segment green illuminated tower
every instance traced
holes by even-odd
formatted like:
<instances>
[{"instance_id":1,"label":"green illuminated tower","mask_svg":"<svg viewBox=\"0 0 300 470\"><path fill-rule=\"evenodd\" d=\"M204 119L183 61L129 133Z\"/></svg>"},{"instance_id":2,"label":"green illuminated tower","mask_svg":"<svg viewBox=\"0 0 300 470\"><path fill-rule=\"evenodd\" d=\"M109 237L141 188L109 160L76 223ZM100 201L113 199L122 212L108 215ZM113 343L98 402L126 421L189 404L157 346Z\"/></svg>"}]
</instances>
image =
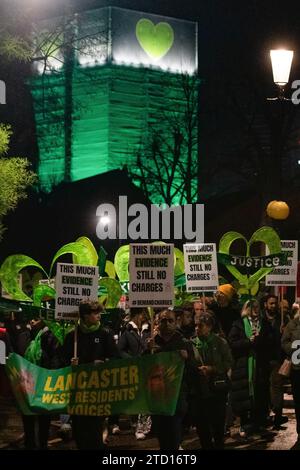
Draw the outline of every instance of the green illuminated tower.
<instances>
[{"instance_id":1,"label":"green illuminated tower","mask_svg":"<svg viewBox=\"0 0 300 470\"><path fill-rule=\"evenodd\" d=\"M125 166L131 168L141 147L145 142L151 126L166 126L170 118L184 119L186 111L186 97L181 81L183 74L192 76L196 71L196 24L185 21L116 8L104 8L79 14L67 19L62 18L40 23L36 41L40 44L35 67L35 74L31 81L31 91L33 97L39 153L39 163L38 172L42 187L49 190L54 185L64 180L75 181ZM197 163L196 126L193 132L193 144L190 150L190 164L195 170ZM183 178L179 171L174 180ZM150 158L142 152L141 158ZM197 182L193 171L194 186Z\"/></svg>"}]
</instances>

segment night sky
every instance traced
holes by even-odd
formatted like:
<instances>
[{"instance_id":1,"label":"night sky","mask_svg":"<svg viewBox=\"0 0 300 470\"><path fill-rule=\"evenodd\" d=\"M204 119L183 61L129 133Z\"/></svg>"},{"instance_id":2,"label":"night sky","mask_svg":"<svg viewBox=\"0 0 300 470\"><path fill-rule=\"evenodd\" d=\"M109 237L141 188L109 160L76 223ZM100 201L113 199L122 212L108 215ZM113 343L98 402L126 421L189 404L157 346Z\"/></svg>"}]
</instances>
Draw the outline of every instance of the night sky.
<instances>
[{"instance_id":1,"label":"night sky","mask_svg":"<svg viewBox=\"0 0 300 470\"><path fill-rule=\"evenodd\" d=\"M258 74L264 79L269 80L271 69L269 57L269 49L282 46L296 50L291 75L291 79L300 77L300 64L297 53L300 43L300 30L299 26L300 10L300 3L293 0L286 1L258 0L241 1L221 0L54 0L1 0L0 7L6 6L6 11L12 11L15 4L22 25L22 15L34 19L60 15L68 3L74 11L96 8L103 6L115 6L198 21L199 27L199 71L200 77L205 78L221 73L233 77L242 71L256 79Z\"/></svg>"},{"instance_id":2,"label":"night sky","mask_svg":"<svg viewBox=\"0 0 300 470\"><path fill-rule=\"evenodd\" d=\"M75 11L110 6L116 6L180 18L198 21L199 75L204 84L218 83L209 89L203 85L201 100L201 111L205 106L205 100L217 99L226 102L227 94L226 84L243 84L246 79L258 90L264 101L267 96L274 96L276 92L272 77L269 49L282 46L295 51L290 80L300 79L300 29L299 25L300 13L300 1L251 0L247 1L213 0L85 0L69 0L71 7ZM37 153L33 121L32 102L26 80L30 75L30 66L22 64L14 65L0 64L0 79L4 79L7 84L7 106L0 108L0 122L10 122L16 132L12 142L11 153L27 156L33 161ZM0 19L1 17L1 8L6 7L6 12L13 12L13 23L20 25L21 30L29 19L35 20L61 15L66 7L68 0L0 0ZM235 141L235 120L226 138L225 124L231 123L228 119L223 119L224 127L220 126L216 135L209 141L210 137L207 132L207 142L220 142L220 147L226 139L230 143ZM207 145L202 152L207 162L210 158ZM205 129L202 131L200 145L205 141ZM224 160L222 164L223 170L228 163ZM250 97L246 88L244 95ZM227 215L227 223L232 224ZM207 117L200 122L207 122ZM214 155L214 147L210 155ZM231 217L234 222L237 217ZM18 9L13 9L14 4ZM213 227L213 232L217 229Z\"/></svg>"}]
</instances>

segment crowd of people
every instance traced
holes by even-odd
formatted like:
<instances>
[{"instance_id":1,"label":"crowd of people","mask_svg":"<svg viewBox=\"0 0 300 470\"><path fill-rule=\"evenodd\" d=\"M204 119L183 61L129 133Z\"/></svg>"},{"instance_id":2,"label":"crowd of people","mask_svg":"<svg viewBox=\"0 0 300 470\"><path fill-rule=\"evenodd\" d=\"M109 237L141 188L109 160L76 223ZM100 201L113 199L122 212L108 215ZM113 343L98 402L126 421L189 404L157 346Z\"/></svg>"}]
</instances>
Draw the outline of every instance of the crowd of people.
<instances>
[{"instance_id":1,"label":"crowd of people","mask_svg":"<svg viewBox=\"0 0 300 470\"><path fill-rule=\"evenodd\" d=\"M282 429L288 418L283 416L284 390L290 380L279 372L284 359L290 359L293 352L293 342L300 339L300 322L299 307L296 303L291 309L286 299L279 302L275 295L267 294L258 300L247 300L241 308L233 287L229 284L220 285L218 292L213 297L202 297L192 302L185 302L180 308L155 310L153 319L149 319L148 310L135 308L125 312L114 325L106 325L100 320L104 308L97 302L82 302L79 307L78 342L77 356L74 357L74 330L67 335L63 345L59 345L55 337L40 319L30 320L30 325L15 319L8 320L0 332L7 345L7 353L13 351L30 359L30 347L32 340L39 335L41 348L40 366L51 369L80 364L100 364L104 361L139 356L151 353L178 351L184 361L184 373L176 409L174 416L156 415L148 416L141 414L131 418L135 428L135 439L145 439L150 432L157 437L161 450L180 450L185 431L193 427L197 432L201 449L224 449L224 439L235 419L239 419L239 432L241 439L246 439L253 433L271 426L275 432ZM63 426L72 427L73 435L78 449L101 449L110 444L103 430L108 426L110 433L117 434L121 432L119 424L120 416L100 417L102 416L61 416ZM51 419L50 415L22 416L24 428L24 444L26 449L46 449ZM300 450L300 365L292 364L290 381L292 389L299 438L293 447Z\"/></svg>"}]
</instances>

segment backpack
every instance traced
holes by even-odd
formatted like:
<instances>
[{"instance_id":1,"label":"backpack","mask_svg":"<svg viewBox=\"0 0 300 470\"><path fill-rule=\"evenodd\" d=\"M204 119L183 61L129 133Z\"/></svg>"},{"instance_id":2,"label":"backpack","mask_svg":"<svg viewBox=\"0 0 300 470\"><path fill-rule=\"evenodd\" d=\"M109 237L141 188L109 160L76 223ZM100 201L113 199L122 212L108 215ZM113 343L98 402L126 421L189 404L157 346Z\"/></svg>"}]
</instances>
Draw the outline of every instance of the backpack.
<instances>
[{"instance_id":1,"label":"backpack","mask_svg":"<svg viewBox=\"0 0 300 470\"><path fill-rule=\"evenodd\" d=\"M31 340L25 352L24 357L26 359L30 362L34 364L39 365L41 361L42 355L41 341L41 337L45 330L43 329L38 332L38 333L35 338L36 339Z\"/></svg>"}]
</instances>

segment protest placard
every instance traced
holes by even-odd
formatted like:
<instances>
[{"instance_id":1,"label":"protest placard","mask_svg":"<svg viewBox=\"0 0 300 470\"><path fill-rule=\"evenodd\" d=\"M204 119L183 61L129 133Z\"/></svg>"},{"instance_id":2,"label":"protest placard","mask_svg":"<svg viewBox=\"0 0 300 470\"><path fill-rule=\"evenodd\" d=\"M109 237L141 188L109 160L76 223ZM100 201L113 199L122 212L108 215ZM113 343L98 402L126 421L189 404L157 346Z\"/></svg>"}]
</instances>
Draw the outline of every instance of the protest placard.
<instances>
[{"instance_id":1,"label":"protest placard","mask_svg":"<svg viewBox=\"0 0 300 470\"><path fill-rule=\"evenodd\" d=\"M272 273L266 276L266 286L297 286L297 274L298 252L298 240L281 240L281 246L283 252L288 252L288 255L285 264L281 264L272 271ZM269 254L268 249L267 250L267 254Z\"/></svg>"},{"instance_id":2,"label":"protest placard","mask_svg":"<svg viewBox=\"0 0 300 470\"><path fill-rule=\"evenodd\" d=\"M55 319L68 320L72 320L78 318L79 312L79 303L84 300L97 301L98 297L98 266L88 266L66 263L57 263L56 286L55 315Z\"/></svg>"},{"instance_id":3,"label":"protest placard","mask_svg":"<svg viewBox=\"0 0 300 470\"><path fill-rule=\"evenodd\" d=\"M184 244L184 251L185 271L186 279L186 292L213 292L217 290L219 286L218 277L218 272L216 248L216 243L206 243L204 244Z\"/></svg>"},{"instance_id":4,"label":"protest placard","mask_svg":"<svg viewBox=\"0 0 300 470\"><path fill-rule=\"evenodd\" d=\"M129 302L129 307L168 307L173 306L174 294L174 248L173 244L130 244L130 279Z\"/></svg>"}]
</instances>

